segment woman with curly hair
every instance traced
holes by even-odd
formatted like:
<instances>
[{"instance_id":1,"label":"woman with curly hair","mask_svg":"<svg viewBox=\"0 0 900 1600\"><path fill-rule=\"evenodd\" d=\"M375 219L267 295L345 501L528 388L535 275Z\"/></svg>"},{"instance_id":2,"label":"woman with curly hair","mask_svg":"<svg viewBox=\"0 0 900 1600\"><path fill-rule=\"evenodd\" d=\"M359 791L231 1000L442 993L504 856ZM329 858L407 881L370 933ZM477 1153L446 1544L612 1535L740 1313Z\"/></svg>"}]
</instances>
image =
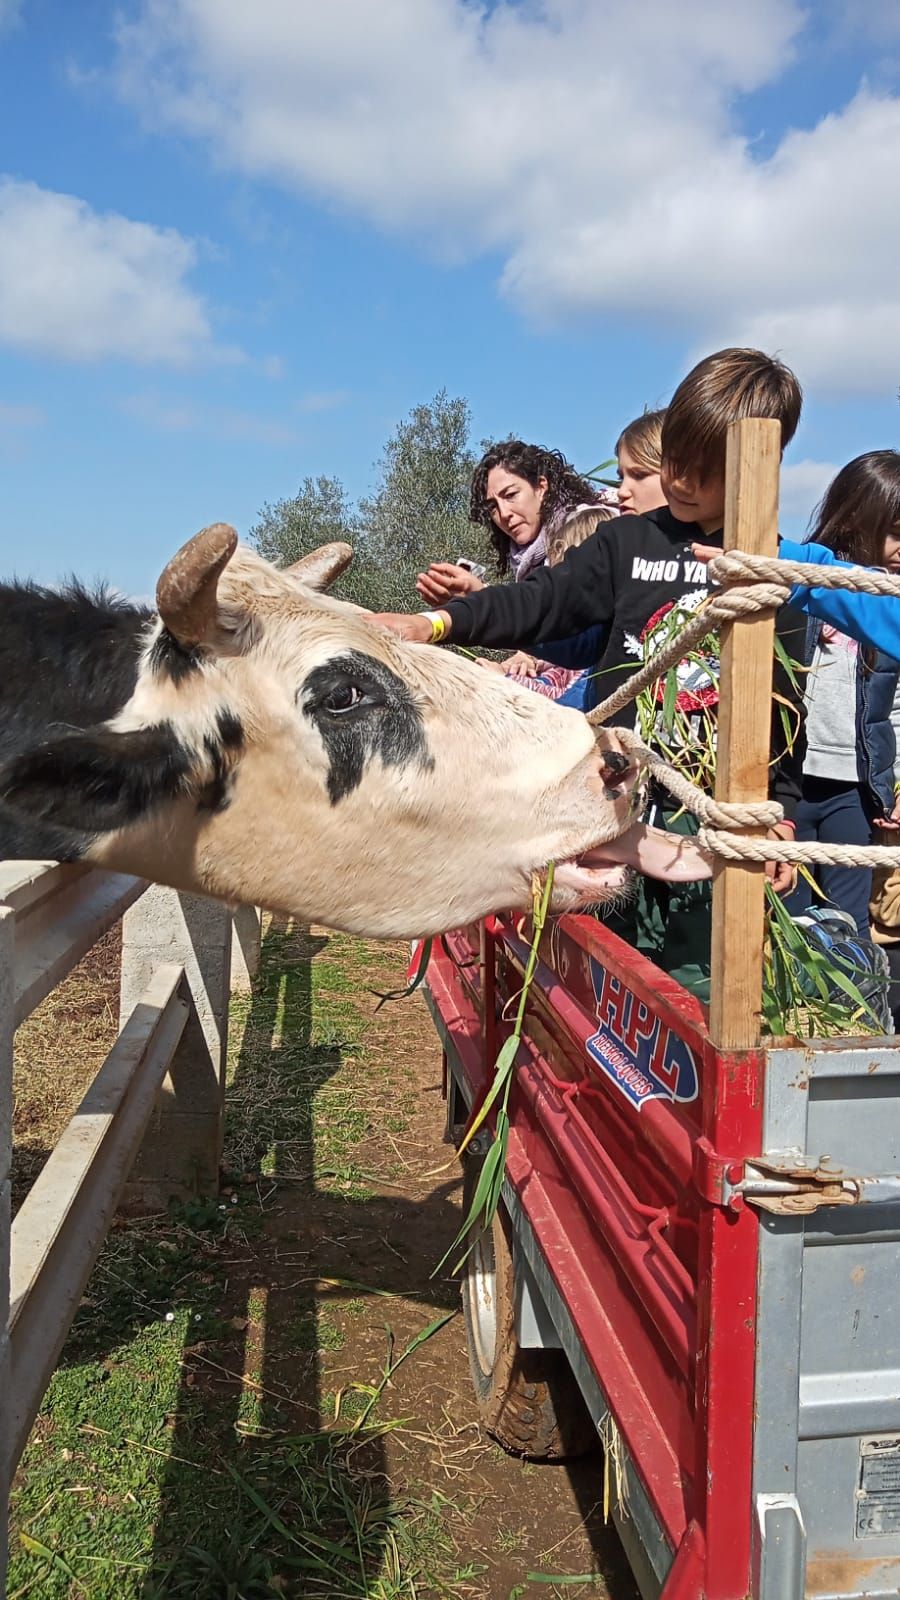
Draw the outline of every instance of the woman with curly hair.
<instances>
[{"instance_id":1,"label":"woman with curly hair","mask_svg":"<svg viewBox=\"0 0 900 1600\"><path fill-rule=\"evenodd\" d=\"M470 521L488 527L501 578L511 573L517 582L547 559L548 541L560 532L568 516L578 508L616 503L614 494L583 479L560 452L510 438L491 447L481 459L473 475L470 499ZM451 563L435 563L417 579L417 590L430 606L486 587L482 579L464 567Z\"/></svg>"}]
</instances>

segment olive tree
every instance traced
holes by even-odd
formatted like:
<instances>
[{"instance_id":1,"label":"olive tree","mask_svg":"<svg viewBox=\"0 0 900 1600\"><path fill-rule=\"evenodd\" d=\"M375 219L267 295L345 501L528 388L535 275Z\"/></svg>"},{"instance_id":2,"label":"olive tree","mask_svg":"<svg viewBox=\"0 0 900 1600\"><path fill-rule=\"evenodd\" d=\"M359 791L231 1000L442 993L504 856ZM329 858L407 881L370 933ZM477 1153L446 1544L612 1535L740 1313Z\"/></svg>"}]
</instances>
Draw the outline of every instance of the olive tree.
<instances>
[{"instance_id":1,"label":"olive tree","mask_svg":"<svg viewBox=\"0 0 900 1600\"><path fill-rule=\"evenodd\" d=\"M443 389L429 403L416 406L388 438L377 466L374 492L353 507L339 478L305 477L296 497L265 506L250 538L264 556L286 565L322 543L341 538L354 546L354 564L335 587L335 593L374 610L407 610L420 605L415 589L415 575L434 560L453 560L461 554L490 564L490 547L485 530L468 523L469 486L476 459L470 441L471 415L465 398L450 398Z\"/></svg>"}]
</instances>

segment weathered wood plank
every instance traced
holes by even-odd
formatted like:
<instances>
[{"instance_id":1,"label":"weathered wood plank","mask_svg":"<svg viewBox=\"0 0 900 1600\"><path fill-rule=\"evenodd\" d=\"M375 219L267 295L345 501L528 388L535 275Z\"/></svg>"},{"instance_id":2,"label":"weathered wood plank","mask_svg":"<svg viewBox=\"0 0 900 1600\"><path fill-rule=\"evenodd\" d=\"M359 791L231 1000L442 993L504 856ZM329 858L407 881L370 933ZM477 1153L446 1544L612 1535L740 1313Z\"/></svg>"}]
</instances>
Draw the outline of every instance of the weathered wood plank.
<instances>
[{"instance_id":1,"label":"weathered wood plank","mask_svg":"<svg viewBox=\"0 0 900 1600\"><path fill-rule=\"evenodd\" d=\"M749 802L767 799L770 755L774 636L774 615L762 613L722 627L716 797L720 801ZM720 1048L750 1048L759 1043L765 910L763 864L719 863L714 868L713 897L710 1034ZM724 546L766 556L776 555L781 423L766 419L742 419L728 428Z\"/></svg>"}]
</instances>

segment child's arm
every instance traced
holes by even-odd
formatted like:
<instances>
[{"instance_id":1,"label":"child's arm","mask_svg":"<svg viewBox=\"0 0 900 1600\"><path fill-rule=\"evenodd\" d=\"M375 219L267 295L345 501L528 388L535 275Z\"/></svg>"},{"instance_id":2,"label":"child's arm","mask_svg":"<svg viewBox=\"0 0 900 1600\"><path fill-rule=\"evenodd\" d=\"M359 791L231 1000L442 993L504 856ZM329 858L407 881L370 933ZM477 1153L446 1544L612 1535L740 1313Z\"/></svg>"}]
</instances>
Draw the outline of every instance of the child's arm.
<instances>
[{"instance_id":1,"label":"child's arm","mask_svg":"<svg viewBox=\"0 0 900 1600\"><path fill-rule=\"evenodd\" d=\"M457 643L478 643L488 646L532 645L539 639L565 639L611 617L615 603L611 541L603 529L581 546L570 550L558 566L538 568L519 583L486 587L480 591L448 602L446 608L452 623L448 634Z\"/></svg>"},{"instance_id":2,"label":"child's arm","mask_svg":"<svg viewBox=\"0 0 900 1600\"><path fill-rule=\"evenodd\" d=\"M864 645L880 650L894 659L900 659L900 597L867 595L857 592L806 587L798 584L791 592L789 599L791 605L831 625ZM779 557L804 564L846 566L851 564L839 560L829 548L818 544L801 544L783 538L779 547ZM694 544L694 554L698 559L707 560L721 553L718 549Z\"/></svg>"},{"instance_id":3,"label":"child's arm","mask_svg":"<svg viewBox=\"0 0 900 1600\"><path fill-rule=\"evenodd\" d=\"M844 589L807 588L799 585L791 591L790 603L818 619L835 627L864 645L880 650L895 659L900 658L900 597L869 595ZM781 540L779 550L780 558L808 564L847 566L852 564L838 559L828 547L816 544L798 544L789 540Z\"/></svg>"},{"instance_id":4,"label":"child's arm","mask_svg":"<svg viewBox=\"0 0 900 1600\"><path fill-rule=\"evenodd\" d=\"M509 647L533 644L540 638L560 639L581 632L596 623L609 622L615 606L614 550L604 528L581 546L570 550L559 566L538 568L519 583L489 586L476 593L449 601L436 615L439 620L437 630L428 614L378 614L375 620L407 640L426 643L452 639L454 643Z\"/></svg>"}]
</instances>

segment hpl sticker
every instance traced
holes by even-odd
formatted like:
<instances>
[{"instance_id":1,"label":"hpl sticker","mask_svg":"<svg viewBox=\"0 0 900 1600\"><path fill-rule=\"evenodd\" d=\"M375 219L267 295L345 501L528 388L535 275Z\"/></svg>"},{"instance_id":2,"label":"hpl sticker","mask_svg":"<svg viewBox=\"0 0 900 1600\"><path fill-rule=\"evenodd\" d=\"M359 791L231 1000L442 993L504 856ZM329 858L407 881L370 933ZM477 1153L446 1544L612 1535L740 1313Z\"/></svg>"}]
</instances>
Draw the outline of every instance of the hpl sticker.
<instances>
[{"instance_id":1,"label":"hpl sticker","mask_svg":"<svg viewBox=\"0 0 900 1600\"><path fill-rule=\"evenodd\" d=\"M683 1040L663 1023L644 1002L592 957L590 967L597 1008L598 1030L585 1044L592 1059L629 1101L639 1109L646 1100L656 1099L683 1102L696 1100L698 1093L698 1075L693 1053Z\"/></svg>"}]
</instances>

